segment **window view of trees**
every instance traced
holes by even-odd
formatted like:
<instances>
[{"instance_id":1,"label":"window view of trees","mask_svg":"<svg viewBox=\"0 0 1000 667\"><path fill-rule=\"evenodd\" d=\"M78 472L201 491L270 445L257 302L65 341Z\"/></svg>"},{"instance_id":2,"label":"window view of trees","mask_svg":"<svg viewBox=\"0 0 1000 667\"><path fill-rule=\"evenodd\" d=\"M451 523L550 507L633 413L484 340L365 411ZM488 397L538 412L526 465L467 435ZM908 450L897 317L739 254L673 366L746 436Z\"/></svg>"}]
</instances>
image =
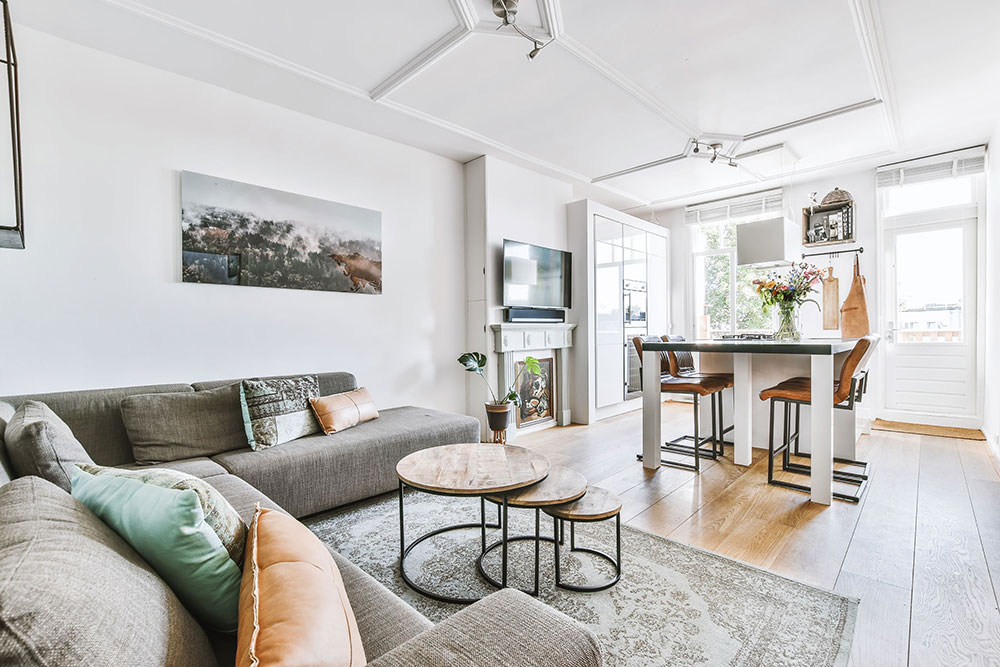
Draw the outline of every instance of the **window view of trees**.
<instances>
[{"instance_id":1,"label":"window view of trees","mask_svg":"<svg viewBox=\"0 0 1000 667\"><path fill-rule=\"evenodd\" d=\"M695 299L697 331L697 337L714 337L731 333L770 333L773 328L770 314L765 314L752 281L763 277L769 272L765 269L746 266L737 267L735 261L736 223L702 225L693 230L695 248L701 252L695 257ZM735 314L733 310L732 293L735 288Z\"/></svg>"}]
</instances>

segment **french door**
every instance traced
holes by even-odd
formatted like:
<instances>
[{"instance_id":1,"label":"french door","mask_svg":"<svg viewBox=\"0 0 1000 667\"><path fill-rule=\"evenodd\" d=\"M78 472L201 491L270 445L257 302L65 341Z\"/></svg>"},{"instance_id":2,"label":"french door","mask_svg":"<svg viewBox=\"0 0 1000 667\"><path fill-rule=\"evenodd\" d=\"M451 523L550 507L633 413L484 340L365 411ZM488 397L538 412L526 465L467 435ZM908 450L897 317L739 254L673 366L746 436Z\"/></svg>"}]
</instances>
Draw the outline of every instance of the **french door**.
<instances>
[{"instance_id":1,"label":"french door","mask_svg":"<svg viewBox=\"0 0 1000 667\"><path fill-rule=\"evenodd\" d=\"M933 425L978 427L977 318L978 207L973 205L885 218L883 227L886 262L884 314L885 348L885 416L890 419Z\"/></svg>"}]
</instances>

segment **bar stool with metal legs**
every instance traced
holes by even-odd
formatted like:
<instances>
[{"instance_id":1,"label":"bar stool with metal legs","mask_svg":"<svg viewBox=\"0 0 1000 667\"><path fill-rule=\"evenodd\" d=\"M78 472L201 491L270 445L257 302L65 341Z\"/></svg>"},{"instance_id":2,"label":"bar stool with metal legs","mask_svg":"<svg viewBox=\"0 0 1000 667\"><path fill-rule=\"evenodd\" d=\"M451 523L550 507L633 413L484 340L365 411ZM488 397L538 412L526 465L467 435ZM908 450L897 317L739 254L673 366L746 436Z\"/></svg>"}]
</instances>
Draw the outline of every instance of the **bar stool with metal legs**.
<instances>
[{"instance_id":1,"label":"bar stool with metal legs","mask_svg":"<svg viewBox=\"0 0 1000 667\"><path fill-rule=\"evenodd\" d=\"M668 371L673 377L688 378L698 378L707 377L718 378L725 381L727 389L734 386L734 373L718 373L698 371L695 367L692 352L680 351L666 351L668 362ZM725 441L725 434L734 430L734 423L726 427L724 421L724 414L723 397L720 393L718 400L718 431L718 455L724 455L724 445L734 443ZM664 335L661 339L665 342L680 342L685 340L684 336L677 335L669 336Z\"/></svg>"},{"instance_id":2,"label":"bar stool with metal legs","mask_svg":"<svg viewBox=\"0 0 1000 667\"><path fill-rule=\"evenodd\" d=\"M727 387L726 379L714 376L696 376L676 377L663 370L664 355L661 356L660 380L661 393L691 394L693 400L694 434L680 436L661 445L660 451L694 456L694 464L661 458L660 464L700 472L700 458L705 457L715 460L719 455L719 447L717 443L717 403L721 403L721 391ZM699 415L700 399L710 395L712 404L711 436L702 438L699 432ZM662 342L661 338L654 336L637 336L632 340L641 361L644 343L653 342ZM692 441L691 445L680 444L685 441ZM640 378L644 370L640 362ZM710 449L705 449L706 444L710 444ZM666 362L669 368L669 356ZM637 458L642 459L641 453Z\"/></svg>"},{"instance_id":3,"label":"bar stool with metal legs","mask_svg":"<svg viewBox=\"0 0 1000 667\"><path fill-rule=\"evenodd\" d=\"M808 458L808 454L799 452L801 406L811 404L811 379L804 377L794 377L760 392L761 400L770 400L768 463L768 484L809 492L810 486L779 480L774 477L774 459L779 453L782 457L781 471L804 475L812 473L809 465L794 463L790 460L790 453ZM834 408L852 410L868 390L868 365L880 338L876 333L860 338L841 368L839 379L834 382ZM867 462L835 457L833 461L862 468L860 472L841 470L834 470L833 480L858 486L857 495L834 491L832 497L852 502L859 502L868 478ZM782 444L775 448L774 438L775 406L780 402L783 406ZM790 408L794 404L794 425Z\"/></svg>"}]
</instances>

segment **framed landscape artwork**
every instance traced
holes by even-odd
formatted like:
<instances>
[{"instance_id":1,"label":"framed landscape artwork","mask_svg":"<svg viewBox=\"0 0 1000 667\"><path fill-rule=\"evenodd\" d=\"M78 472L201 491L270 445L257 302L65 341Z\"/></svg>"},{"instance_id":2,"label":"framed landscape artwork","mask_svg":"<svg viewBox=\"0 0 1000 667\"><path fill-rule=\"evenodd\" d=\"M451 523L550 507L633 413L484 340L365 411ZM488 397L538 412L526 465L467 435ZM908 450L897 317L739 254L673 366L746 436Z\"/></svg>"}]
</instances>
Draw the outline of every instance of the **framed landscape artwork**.
<instances>
[{"instance_id":1,"label":"framed landscape artwork","mask_svg":"<svg viewBox=\"0 0 1000 667\"><path fill-rule=\"evenodd\" d=\"M516 424L518 428L551 421L555 419L555 411L554 362L553 358L539 359L541 373L535 374L526 371L520 375L519 382L517 390L521 400L521 406L516 410L517 415ZM515 373L520 373L524 365L523 360L515 363Z\"/></svg>"},{"instance_id":2,"label":"framed landscape artwork","mask_svg":"<svg viewBox=\"0 0 1000 667\"><path fill-rule=\"evenodd\" d=\"M182 281L186 282L378 294L382 292L381 212L191 172L181 172Z\"/></svg>"}]
</instances>

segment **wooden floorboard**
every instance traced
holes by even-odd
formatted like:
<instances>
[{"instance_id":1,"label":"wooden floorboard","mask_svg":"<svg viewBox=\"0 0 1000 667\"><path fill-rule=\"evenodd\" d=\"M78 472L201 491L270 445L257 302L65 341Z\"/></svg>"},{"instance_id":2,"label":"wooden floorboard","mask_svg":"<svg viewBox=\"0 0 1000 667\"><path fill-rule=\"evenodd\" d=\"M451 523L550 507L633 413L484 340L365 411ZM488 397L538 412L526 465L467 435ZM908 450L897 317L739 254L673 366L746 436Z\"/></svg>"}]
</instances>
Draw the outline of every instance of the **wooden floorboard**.
<instances>
[{"instance_id":1,"label":"wooden floorboard","mask_svg":"<svg viewBox=\"0 0 1000 667\"><path fill-rule=\"evenodd\" d=\"M751 467L733 465L731 446L719 461L705 461L701 474L667 467L647 471L635 457L641 447L641 415L636 411L587 426L557 427L520 436L516 444L544 452L554 464L567 465L584 474L592 483L618 493L624 500L623 519L627 524L861 599L851 657L851 667L910 665L1000 665L1000 467L982 442L877 431L859 440L859 456L870 462L871 479L860 504L835 501L830 507L812 503L807 494L767 484L766 452L754 448ZM664 440L690 432L690 405L667 402L662 406ZM808 484L808 477L794 476L794 480Z\"/></svg>"}]
</instances>

